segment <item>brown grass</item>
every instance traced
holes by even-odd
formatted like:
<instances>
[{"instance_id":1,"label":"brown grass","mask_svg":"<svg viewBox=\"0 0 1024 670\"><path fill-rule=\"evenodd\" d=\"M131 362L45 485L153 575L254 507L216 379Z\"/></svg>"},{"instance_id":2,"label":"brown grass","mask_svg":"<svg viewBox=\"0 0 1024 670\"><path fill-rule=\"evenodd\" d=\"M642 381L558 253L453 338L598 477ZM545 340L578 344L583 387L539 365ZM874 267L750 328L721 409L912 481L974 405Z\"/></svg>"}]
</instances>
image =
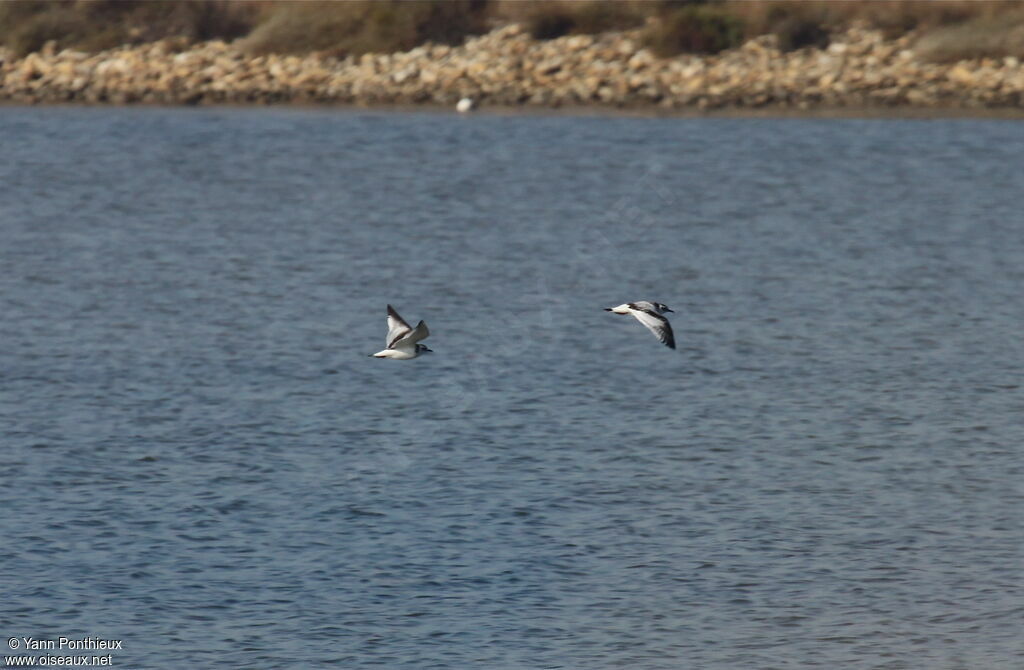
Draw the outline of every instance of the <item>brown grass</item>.
<instances>
[{"instance_id":1,"label":"brown grass","mask_svg":"<svg viewBox=\"0 0 1024 670\"><path fill-rule=\"evenodd\" d=\"M425 42L460 44L468 35L486 32L485 13L486 3L478 0L426 0L415 2L399 2L395 0L342 2L280 2L272 4L265 13L262 21L242 43L244 48L254 53L296 53L319 51L341 56L371 52L386 53L408 50Z\"/></svg>"},{"instance_id":2,"label":"brown grass","mask_svg":"<svg viewBox=\"0 0 1024 670\"><path fill-rule=\"evenodd\" d=\"M999 15L1014 11L1021 7L1019 0L780 0L761 2L738 0L725 0L723 5L731 14L743 20L748 35L768 34L779 20L787 18L814 23L829 31L839 30L858 22L873 28L883 30L890 38L902 35L912 30L925 30L964 22L974 18Z\"/></svg>"},{"instance_id":3,"label":"brown grass","mask_svg":"<svg viewBox=\"0 0 1024 670\"><path fill-rule=\"evenodd\" d=\"M1024 11L1019 0L439 0L336 0L332 2L291 0L0 0L0 43L21 55L41 48L47 41L54 40L60 48L70 47L88 51L179 36L186 41L245 38L243 45L254 52L300 53L317 50L340 54L405 50L428 41L457 45L466 37L508 22L525 23L534 36L546 39L566 34L593 33L645 26L645 41L664 56L683 51L713 52L759 34L776 34L783 49L825 45L829 34L857 22L885 31L890 38L915 30L929 38L921 42L935 60L955 59L964 54L1013 55L1019 53L1018 34L1007 19Z\"/></svg>"},{"instance_id":4,"label":"brown grass","mask_svg":"<svg viewBox=\"0 0 1024 670\"><path fill-rule=\"evenodd\" d=\"M1016 57L1024 60L1024 10L1003 15L978 17L962 24L948 26L932 31L921 38L914 47L915 52L924 59L934 62L945 63L968 59Z\"/></svg>"},{"instance_id":5,"label":"brown grass","mask_svg":"<svg viewBox=\"0 0 1024 670\"><path fill-rule=\"evenodd\" d=\"M232 39L251 31L258 5L220 0L192 0L188 2L154 2L142 0L29 0L0 2L0 42L20 55L38 50L48 41L56 41L58 48L74 48L86 51L96 51L124 44L136 44L174 36L192 41L216 38Z\"/></svg>"}]
</instances>

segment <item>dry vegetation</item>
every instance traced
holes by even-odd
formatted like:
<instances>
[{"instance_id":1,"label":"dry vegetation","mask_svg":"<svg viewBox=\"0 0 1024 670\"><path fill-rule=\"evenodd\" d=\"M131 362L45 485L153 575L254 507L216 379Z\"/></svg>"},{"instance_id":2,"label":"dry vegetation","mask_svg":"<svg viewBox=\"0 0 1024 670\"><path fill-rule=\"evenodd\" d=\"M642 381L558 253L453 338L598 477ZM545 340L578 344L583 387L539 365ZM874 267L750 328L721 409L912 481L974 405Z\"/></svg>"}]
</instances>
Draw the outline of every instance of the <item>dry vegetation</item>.
<instances>
[{"instance_id":1,"label":"dry vegetation","mask_svg":"<svg viewBox=\"0 0 1024 670\"><path fill-rule=\"evenodd\" d=\"M968 57L1024 55L1024 2L1004 0L762 0L607 0L456 0L313 2L289 0L260 0L253 2L216 0L7 0L0 2L0 43L19 55L39 50L49 40L61 47L93 52L122 44L137 44L173 36L189 42L213 39L236 40L251 53L304 53L315 51L338 55L407 50L424 43L459 44L467 37L509 22L523 23L535 38L550 39L569 34L590 34L613 30L641 29L643 43L663 57L685 52L712 53L738 45L744 40L761 34L775 34L784 50L826 45L830 34L857 22L882 30L892 38L914 30L922 34L922 52L936 62Z\"/></svg>"},{"instance_id":2,"label":"dry vegetation","mask_svg":"<svg viewBox=\"0 0 1024 670\"><path fill-rule=\"evenodd\" d=\"M965 22L940 28L926 34L917 44L916 50L921 57L932 62L953 62L966 59L1012 57L1024 60L1024 9L999 15L976 17Z\"/></svg>"},{"instance_id":3,"label":"dry vegetation","mask_svg":"<svg viewBox=\"0 0 1024 670\"><path fill-rule=\"evenodd\" d=\"M48 41L56 41L59 48L73 48L84 51L97 51L124 44L139 44L167 37L181 37L188 41L199 41L218 38L231 40L246 34L251 30L259 9L256 4L233 2L225 0L198 0L167 2L152 2L141 0L15 0L0 2L0 43L21 55L38 50Z\"/></svg>"},{"instance_id":4,"label":"dry vegetation","mask_svg":"<svg viewBox=\"0 0 1024 670\"><path fill-rule=\"evenodd\" d=\"M486 13L487 3L479 0L434 0L414 2L372 1L333 2L329 1L268 3L258 17L258 23L242 43L244 48L253 53L301 53L317 51L339 56L372 52L384 53L406 51L424 43L459 44L469 35L487 32Z\"/></svg>"}]
</instances>

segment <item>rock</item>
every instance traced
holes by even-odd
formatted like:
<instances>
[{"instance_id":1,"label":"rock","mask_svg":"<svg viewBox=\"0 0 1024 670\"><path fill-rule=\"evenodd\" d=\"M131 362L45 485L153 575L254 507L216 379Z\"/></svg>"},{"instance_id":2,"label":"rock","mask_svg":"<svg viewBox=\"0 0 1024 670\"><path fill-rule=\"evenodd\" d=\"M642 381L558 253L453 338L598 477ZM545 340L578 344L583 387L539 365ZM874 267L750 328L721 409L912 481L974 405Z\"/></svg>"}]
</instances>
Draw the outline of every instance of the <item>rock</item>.
<instances>
[{"instance_id":1,"label":"rock","mask_svg":"<svg viewBox=\"0 0 1024 670\"><path fill-rule=\"evenodd\" d=\"M948 72L947 77L950 81L962 84L972 84L975 80L975 74L963 64L959 64L955 66Z\"/></svg>"},{"instance_id":2,"label":"rock","mask_svg":"<svg viewBox=\"0 0 1024 670\"><path fill-rule=\"evenodd\" d=\"M1024 97L1024 70L1016 57L965 61L949 66L917 62L908 37L886 42L878 32L855 28L834 37L829 48L780 53L774 35L748 40L742 47L714 56L685 55L662 60L640 46L638 31L571 36L549 41L534 40L515 24L472 39L461 46L423 45L404 53L364 55L339 59L322 54L251 56L222 41L193 44L170 40L88 54L67 50L58 53L56 43L49 43L38 53L18 59L0 48L0 100L199 104L233 102L262 104L305 101L370 104L402 102L476 106L482 99L496 103L554 106L573 104L686 106L709 109L728 105L754 107L770 105L804 107L907 104L918 106L950 104L993 106L1020 105Z\"/></svg>"}]
</instances>

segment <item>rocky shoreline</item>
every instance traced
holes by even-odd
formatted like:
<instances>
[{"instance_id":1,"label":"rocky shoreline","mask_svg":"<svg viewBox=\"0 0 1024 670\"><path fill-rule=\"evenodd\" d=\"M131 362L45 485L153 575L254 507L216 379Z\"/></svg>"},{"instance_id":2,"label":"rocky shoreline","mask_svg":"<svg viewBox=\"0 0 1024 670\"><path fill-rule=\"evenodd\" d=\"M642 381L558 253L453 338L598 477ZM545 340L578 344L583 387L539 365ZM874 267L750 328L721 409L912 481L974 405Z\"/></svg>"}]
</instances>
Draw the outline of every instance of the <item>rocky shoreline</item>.
<instances>
[{"instance_id":1,"label":"rocky shoreline","mask_svg":"<svg viewBox=\"0 0 1024 670\"><path fill-rule=\"evenodd\" d=\"M509 25L455 47L427 45L403 53L366 55L341 59L314 54L303 56L251 56L238 46L217 41L188 46L170 40L90 54L48 47L20 59L0 50L0 102L28 104L78 103L93 104L263 104L452 105L466 97L483 106L649 108L670 110L761 109L811 110L853 108L1024 109L1024 66L1015 58L973 60L943 65L924 62L913 53L913 36L888 41L878 32L855 27L833 38L828 48L780 52L772 36L759 37L736 49L712 56L685 55L661 60L641 46L637 31L573 36L546 41L532 39L520 25Z\"/></svg>"}]
</instances>

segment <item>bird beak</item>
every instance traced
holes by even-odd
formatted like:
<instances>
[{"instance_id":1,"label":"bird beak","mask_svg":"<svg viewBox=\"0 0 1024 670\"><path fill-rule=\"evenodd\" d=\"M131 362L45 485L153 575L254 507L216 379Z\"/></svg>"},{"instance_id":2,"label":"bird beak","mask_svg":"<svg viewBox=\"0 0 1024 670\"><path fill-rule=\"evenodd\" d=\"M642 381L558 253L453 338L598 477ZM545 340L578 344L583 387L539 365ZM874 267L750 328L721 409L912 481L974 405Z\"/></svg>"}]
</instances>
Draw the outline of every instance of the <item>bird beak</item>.
<instances>
[{"instance_id":1,"label":"bird beak","mask_svg":"<svg viewBox=\"0 0 1024 670\"><path fill-rule=\"evenodd\" d=\"M674 310L667 308L666 307L665 311L668 312L674 313Z\"/></svg>"}]
</instances>

